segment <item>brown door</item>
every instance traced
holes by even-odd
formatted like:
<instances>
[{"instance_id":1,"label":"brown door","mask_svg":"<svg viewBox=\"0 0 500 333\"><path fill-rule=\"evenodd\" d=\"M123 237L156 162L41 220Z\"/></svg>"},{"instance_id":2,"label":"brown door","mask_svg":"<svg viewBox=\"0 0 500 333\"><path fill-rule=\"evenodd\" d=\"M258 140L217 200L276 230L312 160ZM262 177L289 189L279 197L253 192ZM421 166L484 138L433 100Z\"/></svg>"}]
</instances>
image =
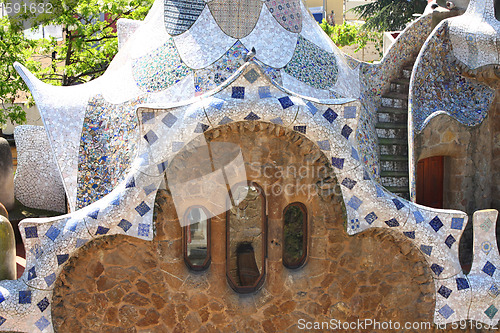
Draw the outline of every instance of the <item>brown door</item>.
<instances>
[{"instance_id":1,"label":"brown door","mask_svg":"<svg viewBox=\"0 0 500 333\"><path fill-rule=\"evenodd\" d=\"M443 183L444 161L444 156L437 156L420 160L417 165L417 203L430 207L437 208L443 208Z\"/></svg>"}]
</instances>

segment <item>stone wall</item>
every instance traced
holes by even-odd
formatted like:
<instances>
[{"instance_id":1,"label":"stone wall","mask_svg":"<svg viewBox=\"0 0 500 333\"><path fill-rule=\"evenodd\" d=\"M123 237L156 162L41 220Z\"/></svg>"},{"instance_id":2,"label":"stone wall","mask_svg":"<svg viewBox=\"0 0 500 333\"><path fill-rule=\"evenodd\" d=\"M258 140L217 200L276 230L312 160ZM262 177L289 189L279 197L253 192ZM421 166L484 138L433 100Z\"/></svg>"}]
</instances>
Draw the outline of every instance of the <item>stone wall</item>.
<instances>
[{"instance_id":1,"label":"stone wall","mask_svg":"<svg viewBox=\"0 0 500 333\"><path fill-rule=\"evenodd\" d=\"M374 229L355 236L348 236L345 231L343 206L335 175L327 166L327 161L316 146L299 133L272 124L256 123L232 123L205 134L209 142L224 141L236 143L241 147L249 180L257 182L266 193L268 222L267 252L265 282L260 290L248 295L237 294L229 287L226 277L226 228L225 213L212 218L211 247L212 260L209 268L202 272L191 272L183 262L181 229L169 190L159 190L155 203L156 229L154 240L150 242L124 236L111 236L94 240L81 248L76 256L71 258L55 285L52 312L55 330L59 332L173 332L298 331L298 320L315 321L371 319L406 322L421 321L432 322L434 310L434 283L427 265L421 253L406 239L386 229L380 230ZM291 270L282 265L282 214L285 207L296 200L304 203L308 211L308 253L306 262L302 268ZM288 185L298 189L302 185L310 185L314 194L304 192L280 193L272 190L274 184ZM287 166L305 167L301 176L286 172L279 175L274 171L285 170Z\"/></svg>"}]
</instances>

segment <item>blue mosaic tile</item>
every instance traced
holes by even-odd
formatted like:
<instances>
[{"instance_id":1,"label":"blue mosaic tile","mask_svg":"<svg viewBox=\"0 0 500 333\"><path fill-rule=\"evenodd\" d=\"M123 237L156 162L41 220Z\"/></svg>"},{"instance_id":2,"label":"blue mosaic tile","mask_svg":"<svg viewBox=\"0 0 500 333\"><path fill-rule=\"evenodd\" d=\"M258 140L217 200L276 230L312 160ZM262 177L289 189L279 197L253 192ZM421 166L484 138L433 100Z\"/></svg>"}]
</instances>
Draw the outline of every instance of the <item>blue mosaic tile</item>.
<instances>
[{"instance_id":1,"label":"blue mosaic tile","mask_svg":"<svg viewBox=\"0 0 500 333\"><path fill-rule=\"evenodd\" d=\"M37 244L35 244L30 250L30 252L34 255L36 259L39 259L42 255L44 252L41 246Z\"/></svg>"},{"instance_id":2,"label":"blue mosaic tile","mask_svg":"<svg viewBox=\"0 0 500 333\"><path fill-rule=\"evenodd\" d=\"M54 242L56 238L57 238L60 233L60 230L57 228L53 226L51 226L48 231L47 231L45 235Z\"/></svg>"},{"instance_id":3,"label":"blue mosaic tile","mask_svg":"<svg viewBox=\"0 0 500 333\"><path fill-rule=\"evenodd\" d=\"M257 120L261 119L258 115L253 112L251 112L243 119L248 120Z\"/></svg>"},{"instance_id":4,"label":"blue mosaic tile","mask_svg":"<svg viewBox=\"0 0 500 333\"><path fill-rule=\"evenodd\" d=\"M252 84L253 83L260 77L260 75L256 70L252 68L248 72L244 74L245 79Z\"/></svg>"},{"instance_id":5,"label":"blue mosaic tile","mask_svg":"<svg viewBox=\"0 0 500 333\"><path fill-rule=\"evenodd\" d=\"M351 157L358 161L359 161L359 155L357 150L353 147L352 146L351 153Z\"/></svg>"},{"instance_id":6,"label":"blue mosaic tile","mask_svg":"<svg viewBox=\"0 0 500 333\"><path fill-rule=\"evenodd\" d=\"M410 231L408 232L403 232L403 234L407 237L411 239L415 239L415 231Z\"/></svg>"},{"instance_id":7,"label":"blue mosaic tile","mask_svg":"<svg viewBox=\"0 0 500 333\"><path fill-rule=\"evenodd\" d=\"M383 197L385 196L385 192L383 190L380 186L377 185L375 186L376 188L377 197Z\"/></svg>"},{"instance_id":8,"label":"blue mosaic tile","mask_svg":"<svg viewBox=\"0 0 500 333\"><path fill-rule=\"evenodd\" d=\"M312 102L308 101L307 103L306 101L306 106L307 106L309 110L312 115L315 115L318 110L317 108Z\"/></svg>"},{"instance_id":9,"label":"blue mosaic tile","mask_svg":"<svg viewBox=\"0 0 500 333\"><path fill-rule=\"evenodd\" d=\"M19 304L30 304L31 302L31 292L30 290L26 290L24 291L19 291Z\"/></svg>"},{"instance_id":10,"label":"blue mosaic tile","mask_svg":"<svg viewBox=\"0 0 500 333\"><path fill-rule=\"evenodd\" d=\"M448 235L448 236L445 241L445 243L450 249L452 245L456 242L455 238L451 235Z\"/></svg>"},{"instance_id":11,"label":"blue mosaic tile","mask_svg":"<svg viewBox=\"0 0 500 333\"><path fill-rule=\"evenodd\" d=\"M368 224L372 224L374 221L378 219L377 215L374 213L376 212L373 212L369 213L369 214L365 216L365 219Z\"/></svg>"},{"instance_id":12,"label":"blue mosaic tile","mask_svg":"<svg viewBox=\"0 0 500 333\"><path fill-rule=\"evenodd\" d=\"M152 144L158 140L158 136L156 135L154 131L150 130L149 132L144 135L144 139L150 144Z\"/></svg>"},{"instance_id":13,"label":"blue mosaic tile","mask_svg":"<svg viewBox=\"0 0 500 333\"><path fill-rule=\"evenodd\" d=\"M296 131L301 133L306 134L307 127L303 125L293 126L294 131Z\"/></svg>"},{"instance_id":14,"label":"blue mosaic tile","mask_svg":"<svg viewBox=\"0 0 500 333\"><path fill-rule=\"evenodd\" d=\"M110 204L113 205L117 206L120 205L120 201L121 197L122 196L118 195L113 199L111 200Z\"/></svg>"},{"instance_id":15,"label":"blue mosaic tile","mask_svg":"<svg viewBox=\"0 0 500 333\"><path fill-rule=\"evenodd\" d=\"M460 230L462 230L463 226L464 220L463 218L452 218L451 227L451 229Z\"/></svg>"},{"instance_id":16,"label":"blue mosaic tile","mask_svg":"<svg viewBox=\"0 0 500 333\"><path fill-rule=\"evenodd\" d=\"M218 110L221 110L224 104L224 100L217 99L213 99L208 105Z\"/></svg>"},{"instance_id":17,"label":"blue mosaic tile","mask_svg":"<svg viewBox=\"0 0 500 333\"><path fill-rule=\"evenodd\" d=\"M357 108L356 106L347 106L345 107L344 108L344 118L349 119L356 118Z\"/></svg>"},{"instance_id":18,"label":"blue mosaic tile","mask_svg":"<svg viewBox=\"0 0 500 333\"><path fill-rule=\"evenodd\" d=\"M78 248L82 246L88 242L88 240L86 239L77 238L76 243L76 248Z\"/></svg>"},{"instance_id":19,"label":"blue mosaic tile","mask_svg":"<svg viewBox=\"0 0 500 333\"><path fill-rule=\"evenodd\" d=\"M165 27L169 35L175 36L181 34L189 29L194 23L202 12L205 6L205 2L201 0L184 1L180 0L166 0L164 4L164 19Z\"/></svg>"},{"instance_id":20,"label":"blue mosaic tile","mask_svg":"<svg viewBox=\"0 0 500 333\"><path fill-rule=\"evenodd\" d=\"M399 222L394 218L391 219L384 222L390 227L397 227L399 226Z\"/></svg>"},{"instance_id":21,"label":"blue mosaic tile","mask_svg":"<svg viewBox=\"0 0 500 333\"><path fill-rule=\"evenodd\" d=\"M352 190L354 186L355 186L357 182L347 177L341 182L343 183L340 183L349 189Z\"/></svg>"},{"instance_id":22,"label":"blue mosaic tile","mask_svg":"<svg viewBox=\"0 0 500 333\"><path fill-rule=\"evenodd\" d=\"M144 201L140 203L135 209L140 216L144 216L146 213L150 211L150 208Z\"/></svg>"},{"instance_id":23,"label":"blue mosaic tile","mask_svg":"<svg viewBox=\"0 0 500 333\"><path fill-rule=\"evenodd\" d=\"M41 312L45 311L50 304L47 298L46 297L40 301L37 305Z\"/></svg>"},{"instance_id":24,"label":"blue mosaic tile","mask_svg":"<svg viewBox=\"0 0 500 333\"><path fill-rule=\"evenodd\" d=\"M60 255L56 255L57 261L59 266L65 263L69 258L69 254L62 254Z\"/></svg>"},{"instance_id":25,"label":"blue mosaic tile","mask_svg":"<svg viewBox=\"0 0 500 333\"><path fill-rule=\"evenodd\" d=\"M496 314L498 311L498 309L493 305L491 305L484 313L489 317L487 318L493 319Z\"/></svg>"},{"instance_id":26,"label":"blue mosaic tile","mask_svg":"<svg viewBox=\"0 0 500 333\"><path fill-rule=\"evenodd\" d=\"M348 205L354 209L357 210L362 203L362 200L355 196L354 196L349 200Z\"/></svg>"},{"instance_id":27,"label":"blue mosaic tile","mask_svg":"<svg viewBox=\"0 0 500 333\"><path fill-rule=\"evenodd\" d=\"M26 238L36 238L38 237L37 228L36 226L33 226L29 227L25 227L25 232Z\"/></svg>"},{"instance_id":28,"label":"blue mosaic tile","mask_svg":"<svg viewBox=\"0 0 500 333\"><path fill-rule=\"evenodd\" d=\"M209 125L204 124L200 122L199 122L196 127L194 131L194 133L204 133L207 129L208 131Z\"/></svg>"},{"instance_id":29,"label":"blue mosaic tile","mask_svg":"<svg viewBox=\"0 0 500 333\"><path fill-rule=\"evenodd\" d=\"M424 220L423 216L422 215L419 211L414 211L413 214L415 218L417 224L423 222Z\"/></svg>"},{"instance_id":30,"label":"blue mosaic tile","mask_svg":"<svg viewBox=\"0 0 500 333\"><path fill-rule=\"evenodd\" d=\"M488 291L488 292L491 297L496 298L500 293L500 289L496 284L492 284Z\"/></svg>"},{"instance_id":31,"label":"blue mosaic tile","mask_svg":"<svg viewBox=\"0 0 500 333\"><path fill-rule=\"evenodd\" d=\"M45 277L44 278L45 281L48 287L52 287L50 286L55 282L56 278L56 274L55 273L51 273L51 274Z\"/></svg>"},{"instance_id":32,"label":"blue mosaic tile","mask_svg":"<svg viewBox=\"0 0 500 333\"><path fill-rule=\"evenodd\" d=\"M286 109L294 105L294 104L291 99L287 96L279 98L278 99L283 109Z\"/></svg>"},{"instance_id":33,"label":"blue mosaic tile","mask_svg":"<svg viewBox=\"0 0 500 333\"><path fill-rule=\"evenodd\" d=\"M1 291L0 292L0 302L1 304L4 300L5 302L5 298Z\"/></svg>"},{"instance_id":34,"label":"blue mosaic tile","mask_svg":"<svg viewBox=\"0 0 500 333\"><path fill-rule=\"evenodd\" d=\"M94 210L88 213L87 212L87 216L92 218L93 219L97 219L98 215L100 210L98 209L94 209Z\"/></svg>"},{"instance_id":35,"label":"blue mosaic tile","mask_svg":"<svg viewBox=\"0 0 500 333\"><path fill-rule=\"evenodd\" d=\"M109 228L104 227L100 226L99 225L96 231L95 235L104 235L108 233L109 229Z\"/></svg>"},{"instance_id":36,"label":"blue mosaic tile","mask_svg":"<svg viewBox=\"0 0 500 333\"><path fill-rule=\"evenodd\" d=\"M445 318L448 319L455 311L451 309L448 305L444 305L438 312Z\"/></svg>"},{"instance_id":37,"label":"blue mosaic tile","mask_svg":"<svg viewBox=\"0 0 500 333\"><path fill-rule=\"evenodd\" d=\"M360 224L358 219L351 219L350 224L352 230L355 230L360 228Z\"/></svg>"},{"instance_id":38,"label":"blue mosaic tile","mask_svg":"<svg viewBox=\"0 0 500 333\"><path fill-rule=\"evenodd\" d=\"M156 188L155 184L151 184L149 185L145 187L144 186L144 191L146 195L148 195L155 191L156 189Z\"/></svg>"},{"instance_id":39,"label":"blue mosaic tile","mask_svg":"<svg viewBox=\"0 0 500 333\"><path fill-rule=\"evenodd\" d=\"M157 164L157 168L159 172L159 173L163 173L168 167L168 161L168 160L161 163Z\"/></svg>"},{"instance_id":40,"label":"blue mosaic tile","mask_svg":"<svg viewBox=\"0 0 500 333\"><path fill-rule=\"evenodd\" d=\"M154 112L150 112L144 111L146 112L142 112L142 122L145 123L146 123L151 120L154 119L155 115L155 113Z\"/></svg>"},{"instance_id":41,"label":"blue mosaic tile","mask_svg":"<svg viewBox=\"0 0 500 333\"><path fill-rule=\"evenodd\" d=\"M224 117L219 123L219 125L223 125L227 124L231 122L232 122L234 121L230 118L226 116L224 116Z\"/></svg>"},{"instance_id":42,"label":"blue mosaic tile","mask_svg":"<svg viewBox=\"0 0 500 333\"><path fill-rule=\"evenodd\" d=\"M275 124L282 125L284 124L282 119L279 117L273 119L271 119L270 122Z\"/></svg>"},{"instance_id":43,"label":"blue mosaic tile","mask_svg":"<svg viewBox=\"0 0 500 333\"><path fill-rule=\"evenodd\" d=\"M330 143L329 140L324 140L322 141L317 141L317 143L320 149L326 151L330 151L331 149Z\"/></svg>"},{"instance_id":44,"label":"blue mosaic tile","mask_svg":"<svg viewBox=\"0 0 500 333\"><path fill-rule=\"evenodd\" d=\"M167 113L163 119L162 118L162 122L168 127L171 128L175 123L178 119L176 116L171 113Z\"/></svg>"},{"instance_id":45,"label":"blue mosaic tile","mask_svg":"<svg viewBox=\"0 0 500 333\"><path fill-rule=\"evenodd\" d=\"M138 228L138 235L140 236L147 237L149 234L149 226L150 225L146 224L139 223Z\"/></svg>"},{"instance_id":46,"label":"blue mosaic tile","mask_svg":"<svg viewBox=\"0 0 500 333\"><path fill-rule=\"evenodd\" d=\"M28 281L33 279L37 277L35 266L32 267L32 268L28 270Z\"/></svg>"},{"instance_id":47,"label":"blue mosaic tile","mask_svg":"<svg viewBox=\"0 0 500 333\"><path fill-rule=\"evenodd\" d=\"M232 95L231 97L235 99L244 99L245 93L245 87L232 87Z\"/></svg>"},{"instance_id":48,"label":"blue mosaic tile","mask_svg":"<svg viewBox=\"0 0 500 333\"><path fill-rule=\"evenodd\" d=\"M2 326L6 321L6 319L4 317L0 316L0 326Z\"/></svg>"},{"instance_id":49,"label":"blue mosaic tile","mask_svg":"<svg viewBox=\"0 0 500 333\"><path fill-rule=\"evenodd\" d=\"M402 209L404 206L404 205L401 201L396 198L393 198L392 200L395 205L397 209L398 210Z\"/></svg>"},{"instance_id":50,"label":"blue mosaic tile","mask_svg":"<svg viewBox=\"0 0 500 333\"><path fill-rule=\"evenodd\" d=\"M134 177L130 177L127 181L125 187L126 188L131 188L135 187L135 181Z\"/></svg>"},{"instance_id":51,"label":"blue mosaic tile","mask_svg":"<svg viewBox=\"0 0 500 333\"><path fill-rule=\"evenodd\" d=\"M122 228L126 233L130 228L133 225L130 222L124 219L122 219L118 225L118 227Z\"/></svg>"},{"instance_id":52,"label":"blue mosaic tile","mask_svg":"<svg viewBox=\"0 0 500 333\"><path fill-rule=\"evenodd\" d=\"M432 250L432 246L425 245L421 245L420 248L421 251L425 254L429 256L431 256Z\"/></svg>"},{"instance_id":53,"label":"blue mosaic tile","mask_svg":"<svg viewBox=\"0 0 500 333\"><path fill-rule=\"evenodd\" d=\"M49 320L47 320L43 315L39 320L35 322L35 326L41 331L42 331L47 328L50 324Z\"/></svg>"},{"instance_id":54,"label":"blue mosaic tile","mask_svg":"<svg viewBox=\"0 0 500 333\"><path fill-rule=\"evenodd\" d=\"M452 290L443 285L441 285L438 291L439 294L445 298L448 298L452 292Z\"/></svg>"},{"instance_id":55,"label":"blue mosaic tile","mask_svg":"<svg viewBox=\"0 0 500 333\"><path fill-rule=\"evenodd\" d=\"M332 157L332 165L337 168L339 169L343 169L344 163L344 159L342 158Z\"/></svg>"},{"instance_id":56,"label":"blue mosaic tile","mask_svg":"<svg viewBox=\"0 0 500 333\"><path fill-rule=\"evenodd\" d=\"M435 216L429 223L429 225L433 228L435 232L437 232L443 227L443 223L441 221L438 216Z\"/></svg>"},{"instance_id":57,"label":"blue mosaic tile","mask_svg":"<svg viewBox=\"0 0 500 333\"><path fill-rule=\"evenodd\" d=\"M484 266L483 265L482 271L488 275L492 277L495 271L496 271L496 267L490 262L488 260Z\"/></svg>"},{"instance_id":58,"label":"blue mosaic tile","mask_svg":"<svg viewBox=\"0 0 500 333\"><path fill-rule=\"evenodd\" d=\"M341 131L342 136L343 136L347 139L349 139L349 137L352 132L353 131L351 127L347 125L344 125Z\"/></svg>"},{"instance_id":59,"label":"blue mosaic tile","mask_svg":"<svg viewBox=\"0 0 500 333\"><path fill-rule=\"evenodd\" d=\"M270 87L268 86L262 86L258 88L258 93L260 98L262 99L266 98L270 98L272 97L270 91Z\"/></svg>"},{"instance_id":60,"label":"blue mosaic tile","mask_svg":"<svg viewBox=\"0 0 500 333\"><path fill-rule=\"evenodd\" d=\"M464 278L456 278L457 290L461 290L468 289L470 287L468 281Z\"/></svg>"},{"instance_id":61,"label":"blue mosaic tile","mask_svg":"<svg viewBox=\"0 0 500 333\"><path fill-rule=\"evenodd\" d=\"M441 274L444 269L443 267L437 264L433 264L431 266L431 270L436 274L434 275L439 276Z\"/></svg>"},{"instance_id":62,"label":"blue mosaic tile","mask_svg":"<svg viewBox=\"0 0 500 333\"><path fill-rule=\"evenodd\" d=\"M328 108L323 115L323 116L329 123L333 123L333 122L338 116L338 114L334 112L331 108Z\"/></svg>"}]
</instances>

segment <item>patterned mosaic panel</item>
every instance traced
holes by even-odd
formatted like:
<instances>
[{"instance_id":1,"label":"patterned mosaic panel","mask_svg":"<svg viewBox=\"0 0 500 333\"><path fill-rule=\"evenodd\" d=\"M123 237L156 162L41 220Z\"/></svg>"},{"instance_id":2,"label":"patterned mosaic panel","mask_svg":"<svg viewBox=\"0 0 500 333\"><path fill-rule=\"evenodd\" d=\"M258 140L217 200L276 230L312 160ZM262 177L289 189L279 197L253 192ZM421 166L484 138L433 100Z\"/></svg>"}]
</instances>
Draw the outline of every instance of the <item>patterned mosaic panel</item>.
<instances>
[{"instance_id":1,"label":"patterned mosaic panel","mask_svg":"<svg viewBox=\"0 0 500 333\"><path fill-rule=\"evenodd\" d=\"M134 79L139 87L144 91L149 92L157 92L165 89L180 81L184 77L190 73L190 69L184 64L179 55L172 39L168 39L166 43L152 52L134 61L132 69Z\"/></svg>"},{"instance_id":2,"label":"patterned mosaic panel","mask_svg":"<svg viewBox=\"0 0 500 333\"><path fill-rule=\"evenodd\" d=\"M24 205L28 207L61 212L66 212L65 193L60 174L57 165L54 160L44 127L25 125L15 127L14 135L16 143L17 155L17 167L14 180L15 197Z\"/></svg>"},{"instance_id":3,"label":"patterned mosaic panel","mask_svg":"<svg viewBox=\"0 0 500 333\"><path fill-rule=\"evenodd\" d=\"M300 36L297 42L297 46L291 61L285 66L284 71L288 74L303 82L304 82L318 89L327 89L335 84L338 72L336 55L328 53L312 43Z\"/></svg>"},{"instance_id":4,"label":"patterned mosaic panel","mask_svg":"<svg viewBox=\"0 0 500 333\"><path fill-rule=\"evenodd\" d=\"M136 106L144 101L144 97L122 104L110 104L99 95L89 100L81 136L78 172L78 186L77 207L82 208L101 198L112 190L123 177L123 173L127 170L136 151Z\"/></svg>"},{"instance_id":5,"label":"patterned mosaic panel","mask_svg":"<svg viewBox=\"0 0 500 333\"><path fill-rule=\"evenodd\" d=\"M213 0L207 4L215 20L224 33L234 38L242 38L248 35L254 28L258 20L261 11L262 3L260 0Z\"/></svg>"},{"instance_id":6,"label":"patterned mosaic panel","mask_svg":"<svg viewBox=\"0 0 500 333\"><path fill-rule=\"evenodd\" d=\"M268 7L269 11L273 16L283 27L289 31L293 32L298 33L302 30L302 19L300 7L300 0L266 0L265 4Z\"/></svg>"},{"instance_id":7,"label":"patterned mosaic panel","mask_svg":"<svg viewBox=\"0 0 500 333\"><path fill-rule=\"evenodd\" d=\"M474 80L461 76L457 67L454 63L454 58L451 45L448 38L448 30L446 22L434 31L432 37L427 41L418 60L410 92L411 115L415 129L418 133L424 128L429 118L439 111L443 111L466 126L475 126L482 122L486 116L495 92L489 87Z\"/></svg>"},{"instance_id":8,"label":"patterned mosaic panel","mask_svg":"<svg viewBox=\"0 0 500 333\"><path fill-rule=\"evenodd\" d=\"M165 26L168 33L175 36L184 32L189 29L198 18L204 8L205 4L204 0L193 0L189 1L177 0L165 0L164 10Z\"/></svg>"}]
</instances>

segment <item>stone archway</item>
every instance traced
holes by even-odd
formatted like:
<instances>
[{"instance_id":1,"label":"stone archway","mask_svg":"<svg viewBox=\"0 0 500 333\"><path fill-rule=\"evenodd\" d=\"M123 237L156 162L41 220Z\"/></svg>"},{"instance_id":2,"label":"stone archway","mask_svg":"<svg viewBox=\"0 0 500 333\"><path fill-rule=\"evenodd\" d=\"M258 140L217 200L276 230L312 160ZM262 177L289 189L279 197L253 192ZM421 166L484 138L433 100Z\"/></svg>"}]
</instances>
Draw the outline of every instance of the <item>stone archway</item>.
<instances>
[{"instance_id":1,"label":"stone archway","mask_svg":"<svg viewBox=\"0 0 500 333\"><path fill-rule=\"evenodd\" d=\"M61 332L96 331L109 332L147 329L151 331L242 331L246 330L271 332L285 330L298 331L300 318L306 322L338 320L349 321L368 319L405 322L423 321L432 322L434 310L434 286L429 269L421 253L406 239L387 229L374 229L349 237L345 231L341 197L332 191L338 185L334 174L330 171L329 162L314 143L301 134L273 124L251 121L228 124L206 132L205 136L208 142L224 141L239 144L247 164L256 162L261 166L270 165L275 169L289 165L326 166L324 173L309 173L302 182L314 185L321 180L328 180L317 197L289 196L277 196L269 201L268 252L266 280L262 288L254 294L242 296L234 292L225 281L225 241L225 223L223 215L214 217L212 223L212 263L208 270L200 273L189 271L183 261L181 242L181 230L168 190L159 190L155 202L156 234L152 242L124 236L112 236L94 240L83 247L69 262L57 281L54 293L52 312L55 331ZM287 202L303 200L311 212L308 258L304 266L296 270L286 269L281 262L281 213ZM284 184L293 181L293 177L267 181L256 169L248 171L248 177L265 188L277 182Z\"/></svg>"}]
</instances>

